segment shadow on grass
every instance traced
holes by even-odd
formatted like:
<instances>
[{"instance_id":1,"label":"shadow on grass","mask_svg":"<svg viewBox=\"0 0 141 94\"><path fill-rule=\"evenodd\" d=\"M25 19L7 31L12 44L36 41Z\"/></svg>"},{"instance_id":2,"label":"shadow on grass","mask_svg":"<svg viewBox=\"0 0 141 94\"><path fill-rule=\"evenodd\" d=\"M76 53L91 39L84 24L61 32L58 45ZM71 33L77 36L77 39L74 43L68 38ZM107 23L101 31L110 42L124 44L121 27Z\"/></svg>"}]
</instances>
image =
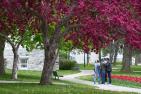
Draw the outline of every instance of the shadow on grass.
<instances>
[{"instance_id":1,"label":"shadow on grass","mask_svg":"<svg viewBox=\"0 0 141 94\"><path fill-rule=\"evenodd\" d=\"M40 76L42 75L36 75L30 74L32 75L23 74L19 74L18 77L17 81L39 81L40 80ZM9 73L7 73L5 74L1 76L0 75L0 80L8 80L12 81L11 76L11 74Z\"/></svg>"}]
</instances>

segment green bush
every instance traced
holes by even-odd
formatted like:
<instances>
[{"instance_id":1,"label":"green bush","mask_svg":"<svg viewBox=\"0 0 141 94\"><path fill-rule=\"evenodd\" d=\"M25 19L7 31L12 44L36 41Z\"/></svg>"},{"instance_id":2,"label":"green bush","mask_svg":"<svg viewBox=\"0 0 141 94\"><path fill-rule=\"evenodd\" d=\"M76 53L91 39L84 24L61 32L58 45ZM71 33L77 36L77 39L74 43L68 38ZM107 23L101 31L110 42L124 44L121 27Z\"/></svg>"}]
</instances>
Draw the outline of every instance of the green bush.
<instances>
[{"instance_id":1,"label":"green bush","mask_svg":"<svg viewBox=\"0 0 141 94\"><path fill-rule=\"evenodd\" d=\"M69 60L65 59L61 59L59 62L59 69L64 70L70 70L74 67L76 66L76 61Z\"/></svg>"}]
</instances>

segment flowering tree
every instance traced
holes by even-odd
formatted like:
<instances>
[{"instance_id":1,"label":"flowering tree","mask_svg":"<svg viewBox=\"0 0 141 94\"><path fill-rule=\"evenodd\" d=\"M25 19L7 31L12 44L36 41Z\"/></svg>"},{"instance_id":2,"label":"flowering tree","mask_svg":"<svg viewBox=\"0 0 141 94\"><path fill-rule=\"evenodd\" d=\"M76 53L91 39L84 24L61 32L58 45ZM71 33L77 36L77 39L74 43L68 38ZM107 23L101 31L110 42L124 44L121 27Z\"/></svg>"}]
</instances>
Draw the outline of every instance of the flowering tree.
<instances>
[{"instance_id":1,"label":"flowering tree","mask_svg":"<svg viewBox=\"0 0 141 94\"><path fill-rule=\"evenodd\" d=\"M65 38L73 41L73 45L82 45L86 53L90 50L88 49L94 49L96 53L97 52L98 52L100 48L107 46L113 39L116 40L119 38L124 38L126 42L127 43L134 47L141 49L141 36L140 38L141 30L140 20L141 10L140 11L141 2L138 1L140 0L2 0L2 5L6 6L5 9L9 8L13 11L16 11L16 15L25 14L29 15L24 17L30 19L34 18L34 26L35 30L40 30L42 34L45 53L44 67L43 68L40 84L49 84L51 81L51 77L53 66L55 62L57 55L56 50L58 47L62 37L67 36ZM23 25L25 23L21 22L20 21L19 25ZM23 28L23 26L19 26L19 28ZM0 21L0 26L2 26L1 22ZM14 18L10 17L8 18L12 19ZM54 28L50 27L54 26Z\"/></svg>"},{"instance_id":2,"label":"flowering tree","mask_svg":"<svg viewBox=\"0 0 141 94\"><path fill-rule=\"evenodd\" d=\"M10 2L6 1L4 1L0 3L0 13L1 11L0 18L0 29L1 27L0 32L1 30L0 34L0 38L1 37L4 39L11 45L14 56L13 63L12 73L12 77L10 78L15 79L17 79L17 71L18 67L17 65L19 61L19 57L18 52L19 47L22 43L25 38L30 37L32 36L28 36L29 34L30 33L24 31L28 31L27 25L28 27L29 23L28 15L24 14L20 15L21 14L16 15L16 10L10 8L13 7L14 7L14 5L10 7L6 7L11 5ZM21 23L23 24L20 24Z\"/></svg>"}]
</instances>

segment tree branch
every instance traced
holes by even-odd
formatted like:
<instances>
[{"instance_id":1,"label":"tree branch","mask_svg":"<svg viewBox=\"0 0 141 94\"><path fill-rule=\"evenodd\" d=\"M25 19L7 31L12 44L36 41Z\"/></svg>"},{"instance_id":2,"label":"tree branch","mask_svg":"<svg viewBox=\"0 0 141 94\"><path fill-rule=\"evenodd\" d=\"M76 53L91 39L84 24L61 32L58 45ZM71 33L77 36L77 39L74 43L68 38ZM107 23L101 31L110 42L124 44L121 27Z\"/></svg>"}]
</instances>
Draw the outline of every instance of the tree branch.
<instances>
[{"instance_id":1,"label":"tree branch","mask_svg":"<svg viewBox=\"0 0 141 94\"><path fill-rule=\"evenodd\" d=\"M11 45L14 50L15 48L15 46L13 42L11 41L9 37L6 36L8 35L5 35L1 33L0 32L0 36L6 39Z\"/></svg>"},{"instance_id":2,"label":"tree branch","mask_svg":"<svg viewBox=\"0 0 141 94\"><path fill-rule=\"evenodd\" d=\"M22 38L21 39L18 43L16 47L17 50L21 44L22 43L24 39L24 35L20 37ZM24 34L25 34L25 33L24 32Z\"/></svg>"},{"instance_id":3,"label":"tree branch","mask_svg":"<svg viewBox=\"0 0 141 94\"><path fill-rule=\"evenodd\" d=\"M77 5L77 3L78 2L74 1L71 8L70 9L70 14L69 15L65 15L64 18L63 17L57 26L56 25L55 31L52 37L52 39L57 38L58 34L60 36L62 34L61 29L63 25L66 26L68 22L73 15L74 11L74 9ZM59 38L59 37L58 36L58 38Z\"/></svg>"}]
</instances>

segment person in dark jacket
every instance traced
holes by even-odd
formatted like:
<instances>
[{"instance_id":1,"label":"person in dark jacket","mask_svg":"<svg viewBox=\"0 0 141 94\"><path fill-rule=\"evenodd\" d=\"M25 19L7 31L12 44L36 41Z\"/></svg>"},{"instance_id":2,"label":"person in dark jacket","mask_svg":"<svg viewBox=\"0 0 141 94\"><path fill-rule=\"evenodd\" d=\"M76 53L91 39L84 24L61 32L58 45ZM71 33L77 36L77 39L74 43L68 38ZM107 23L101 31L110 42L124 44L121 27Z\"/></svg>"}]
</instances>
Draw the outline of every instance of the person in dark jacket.
<instances>
[{"instance_id":1,"label":"person in dark jacket","mask_svg":"<svg viewBox=\"0 0 141 94\"><path fill-rule=\"evenodd\" d=\"M106 75L108 75L108 83L111 84L111 78L112 66L110 62L109 58L107 58L106 67Z\"/></svg>"}]
</instances>

